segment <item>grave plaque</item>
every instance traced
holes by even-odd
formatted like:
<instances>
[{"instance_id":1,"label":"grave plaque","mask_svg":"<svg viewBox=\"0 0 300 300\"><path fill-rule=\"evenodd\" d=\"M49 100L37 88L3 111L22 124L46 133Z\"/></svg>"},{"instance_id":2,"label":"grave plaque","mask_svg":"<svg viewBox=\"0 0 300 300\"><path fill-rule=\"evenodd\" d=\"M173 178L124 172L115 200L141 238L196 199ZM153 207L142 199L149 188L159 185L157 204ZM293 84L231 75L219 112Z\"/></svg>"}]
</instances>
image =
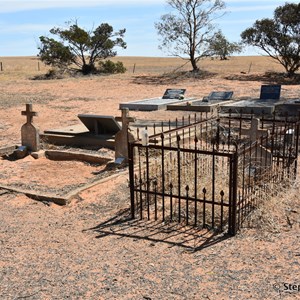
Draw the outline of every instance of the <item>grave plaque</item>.
<instances>
[{"instance_id":1,"label":"grave plaque","mask_svg":"<svg viewBox=\"0 0 300 300\"><path fill-rule=\"evenodd\" d=\"M233 91L226 91L218 92L214 91L210 93L208 97L208 100L229 100L231 99L233 95Z\"/></svg>"},{"instance_id":2,"label":"grave plaque","mask_svg":"<svg viewBox=\"0 0 300 300\"><path fill-rule=\"evenodd\" d=\"M167 89L164 94L162 98L163 99L180 99L185 93L186 89Z\"/></svg>"},{"instance_id":3,"label":"grave plaque","mask_svg":"<svg viewBox=\"0 0 300 300\"><path fill-rule=\"evenodd\" d=\"M114 135L122 129L113 116L92 115L86 114L79 114L78 117L84 125L88 128L90 132L96 134L96 135L103 134Z\"/></svg>"},{"instance_id":4,"label":"grave plaque","mask_svg":"<svg viewBox=\"0 0 300 300\"><path fill-rule=\"evenodd\" d=\"M260 98L261 100L265 100L269 99L278 100L280 99L281 85L262 85L261 87Z\"/></svg>"}]
</instances>

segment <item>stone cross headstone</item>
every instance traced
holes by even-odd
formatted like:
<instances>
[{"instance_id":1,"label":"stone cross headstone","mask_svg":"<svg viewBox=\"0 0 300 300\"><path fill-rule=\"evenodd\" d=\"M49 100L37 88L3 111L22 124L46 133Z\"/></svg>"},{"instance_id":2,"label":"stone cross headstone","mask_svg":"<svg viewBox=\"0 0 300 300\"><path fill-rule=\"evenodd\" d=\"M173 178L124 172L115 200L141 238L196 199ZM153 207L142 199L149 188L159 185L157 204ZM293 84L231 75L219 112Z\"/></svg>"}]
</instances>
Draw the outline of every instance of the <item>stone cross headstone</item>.
<instances>
[{"instance_id":1,"label":"stone cross headstone","mask_svg":"<svg viewBox=\"0 0 300 300\"><path fill-rule=\"evenodd\" d=\"M134 122L135 122L135 118L129 116L129 110L128 108L124 108L123 110L122 108L122 116L120 117L116 117L116 120L122 122L122 128L115 136L115 159L122 158L128 159L128 142L134 140L134 138L133 134L129 132L129 123Z\"/></svg>"},{"instance_id":2,"label":"stone cross headstone","mask_svg":"<svg viewBox=\"0 0 300 300\"><path fill-rule=\"evenodd\" d=\"M26 104L26 110L21 112L21 114L26 116L27 120L25 124L21 127L21 138L22 146L26 146L29 151L34 152L39 151L40 149L39 132L38 128L37 128L32 124L34 115L35 116L37 116L37 113L32 110L32 104Z\"/></svg>"},{"instance_id":3,"label":"stone cross headstone","mask_svg":"<svg viewBox=\"0 0 300 300\"><path fill-rule=\"evenodd\" d=\"M255 141L261 137L262 136L267 134L268 130L260 129L259 128L259 119L255 118L254 117L251 121L251 127L248 129L242 129L241 132L242 135L248 135L250 139L250 141Z\"/></svg>"}]
</instances>

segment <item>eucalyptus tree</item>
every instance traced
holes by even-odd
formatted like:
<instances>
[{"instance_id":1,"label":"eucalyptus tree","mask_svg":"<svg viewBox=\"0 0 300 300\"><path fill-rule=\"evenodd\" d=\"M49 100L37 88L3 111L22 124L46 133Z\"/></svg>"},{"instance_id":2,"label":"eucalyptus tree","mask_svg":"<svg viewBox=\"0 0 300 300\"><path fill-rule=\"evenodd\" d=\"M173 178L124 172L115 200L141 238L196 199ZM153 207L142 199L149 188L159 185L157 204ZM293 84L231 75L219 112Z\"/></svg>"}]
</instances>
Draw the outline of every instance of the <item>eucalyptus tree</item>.
<instances>
[{"instance_id":1,"label":"eucalyptus tree","mask_svg":"<svg viewBox=\"0 0 300 300\"><path fill-rule=\"evenodd\" d=\"M216 25L215 20L224 14L225 3L221 0L168 0L167 3L172 10L171 12L162 16L159 22L155 23L158 34L162 37L160 49L165 50L170 54L174 56L178 56L185 59L187 57L191 64L194 72L200 70L197 64L201 58L205 57L210 55L209 46L210 42L213 37Z\"/></svg>"},{"instance_id":2,"label":"eucalyptus tree","mask_svg":"<svg viewBox=\"0 0 300 300\"><path fill-rule=\"evenodd\" d=\"M213 38L210 43L209 48L211 52L212 55L219 56L220 60L224 60L228 59L229 56L235 53L239 53L241 52L243 47L240 43L236 42L230 42L224 35L220 29L219 31L218 31L214 34Z\"/></svg>"},{"instance_id":3,"label":"eucalyptus tree","mask_svg":"<svg viewBox=\"0 0 300 300\"><path fill-rule=\"evenodd\" d=\"M68 28L61 28L55 27L50 30L51 35L58 37L58 40L52 37L41 36L40 39L39 53L38 55L45 64L63 69L73 68L74 65L84 74L88 74L96 70L96 62L102 59L116 56L117 53L114 47L126 48L126 44L123 39L126 30L124 29L114 32L112 26L104 22L95 29L91 31L88 31L78 26L77 22L67 22Z\"/></svg>"},{"instance_id":4,"label":"eucalyptus tree","mask_svg":"<svg viewBox=\"0 0 300 300\"><path fill-rule=\"evenodd\" d=\"M246 44L260 48L262 50L282 65L285 69L288 75L291 76L300 68L300 4L292 3L286 3L285 5L277 7L274 12L274 16L272 19L268 18L256 21L253 26L243 31L241 34L242 41Z\"/></svg>"}]
</instances>

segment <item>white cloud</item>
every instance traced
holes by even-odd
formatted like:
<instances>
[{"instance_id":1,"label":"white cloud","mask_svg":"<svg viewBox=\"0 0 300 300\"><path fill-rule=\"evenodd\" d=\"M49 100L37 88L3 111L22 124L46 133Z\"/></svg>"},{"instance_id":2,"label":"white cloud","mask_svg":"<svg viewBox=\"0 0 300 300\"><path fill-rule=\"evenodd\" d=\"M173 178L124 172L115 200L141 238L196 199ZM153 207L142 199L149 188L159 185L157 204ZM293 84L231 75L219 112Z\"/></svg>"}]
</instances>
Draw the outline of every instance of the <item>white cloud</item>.
<instances>
[{"instance_id":1,"label":"white cloud","mask_svg":"<svg viewBox=\"0 0 300 300\"><path fill-rule=\"evenodd\" d=\"M12 12L33 10L42 9L59 8L63 8L95 7L104 6L111 5L109 6L116 5L137 5L162 4L166 1L163 0L148 0L144 2L139 0L127 0L126 2L123 0L87 0L83 1L75 0L50 0L52 1L46 0L33 0L29 1L19 0L11 0L9 1L0 1L0 13L7 13Z\"/></svg>"},{"instance_id":2,"label":"white cloud","mask_svg":"<svg viewBox=\"0 0 300 300\"><path fill-rule=\"evenodd\" d=\"M0 24L0 33L9 33L9 34L13 33L17 33L21 34L24 33L39 32L44 31L48 31L50 30L48 29L53 27L53 25L41 24L30 24L12 25L8 25Z\"/></svg>"},{"instance_id":3,"label":"white cloud","mask_svg":"<svg viewBox=\"0 0 300 300\"><path fill-rule=\"evenodd\" d=\"M113 6L117 5L122 6L139 5L139 6L155 4L159 4L163 5L166 4L166 0L125 0L127 1L121 0L61 0L32 0L28 1L22 0L14 0L6 1L0 0L0 13L5 13L23 11L42 9L59 8L71 8L90 7ZM266 7L267 10L268 5L264 6L258 6L252 3L272 3L273 5L268 6L274 8L280 4L284 4L286 1L278 0L226 0L225 3L230 5L230 3L249 4L248 11L252 10L256 10L261 9L258 7ZM242 7L234 7L230 10L239 11L246 11L246 8ZM298 0L289 0L288 2L298 3Z\"/></svg>"},{"instance_id":4,"label":"white cloud","mask_svg":"<svg viewBox=\"0 0 300 300\"><path fill-rule=\"evenodd\" d=\"M287 1L283 0L250 0L252 1L246 0L227 0L224 2L229 3L237 3L241 4L243 3L247 3L251 4L255 2L262 3L270 3L274 4L277 3L276 5L280 4L284 4L285 2L289 2L289 3L291 2L298 3L298 0L291 0Z\"/></svg>"},{"instance_id":5,"label":"white cloud","mask_svg":"<svg viewBox=\"0 0 300 300\"><path fill-rule=\"evenodd\" d=\"M250 6L246 6L236 7L231 7L228 9L230 13L231 12L245 12L256 11L254 12L265 10L272 11L278 6L276 5L254 5Z\"/></svg>"},{"instance_id":6,"label":"white cloud","mask_svg":"<svg viewBox=\"0 0 300 300\"><path fill-rule=\"evenodd\" d=\"M243 24L252 24L258 19L252 18L254 19L239 19L225 20L221 20L217 23L220 24L226 25Z\"/></svg>"}]
</instances>

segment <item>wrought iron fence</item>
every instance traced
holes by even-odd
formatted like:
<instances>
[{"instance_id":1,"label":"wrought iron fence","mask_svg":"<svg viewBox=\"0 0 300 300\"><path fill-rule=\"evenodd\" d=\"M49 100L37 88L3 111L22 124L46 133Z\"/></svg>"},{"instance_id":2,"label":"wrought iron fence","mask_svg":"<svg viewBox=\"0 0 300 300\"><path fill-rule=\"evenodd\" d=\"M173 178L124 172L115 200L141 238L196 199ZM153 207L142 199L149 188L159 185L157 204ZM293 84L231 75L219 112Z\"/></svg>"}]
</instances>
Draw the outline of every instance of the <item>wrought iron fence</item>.
<instances>
[{"instance_id":1,"label":"wrought iron fence","mask_svg":"<svg viewBox=\"0 0 300 300\"><path fill-rule=\"evenodd\" d=\"M160 220L167 222L175 221L189 225L198 226L221 231L227 230L229 234L234 235L241 226L245 218L259 203L274 191L274 187L287 182L296 177L299 133L299 120L290 120L289 118L263 117L259 120L253 116L231 115L220 117L211 117L201 114L178 121L170 122L151 129L153 133L149 138L138 135L138 140L129 144L129 160L131 203L131 212L132 218L142 218Z\"/></svg>"}]
</instances>

